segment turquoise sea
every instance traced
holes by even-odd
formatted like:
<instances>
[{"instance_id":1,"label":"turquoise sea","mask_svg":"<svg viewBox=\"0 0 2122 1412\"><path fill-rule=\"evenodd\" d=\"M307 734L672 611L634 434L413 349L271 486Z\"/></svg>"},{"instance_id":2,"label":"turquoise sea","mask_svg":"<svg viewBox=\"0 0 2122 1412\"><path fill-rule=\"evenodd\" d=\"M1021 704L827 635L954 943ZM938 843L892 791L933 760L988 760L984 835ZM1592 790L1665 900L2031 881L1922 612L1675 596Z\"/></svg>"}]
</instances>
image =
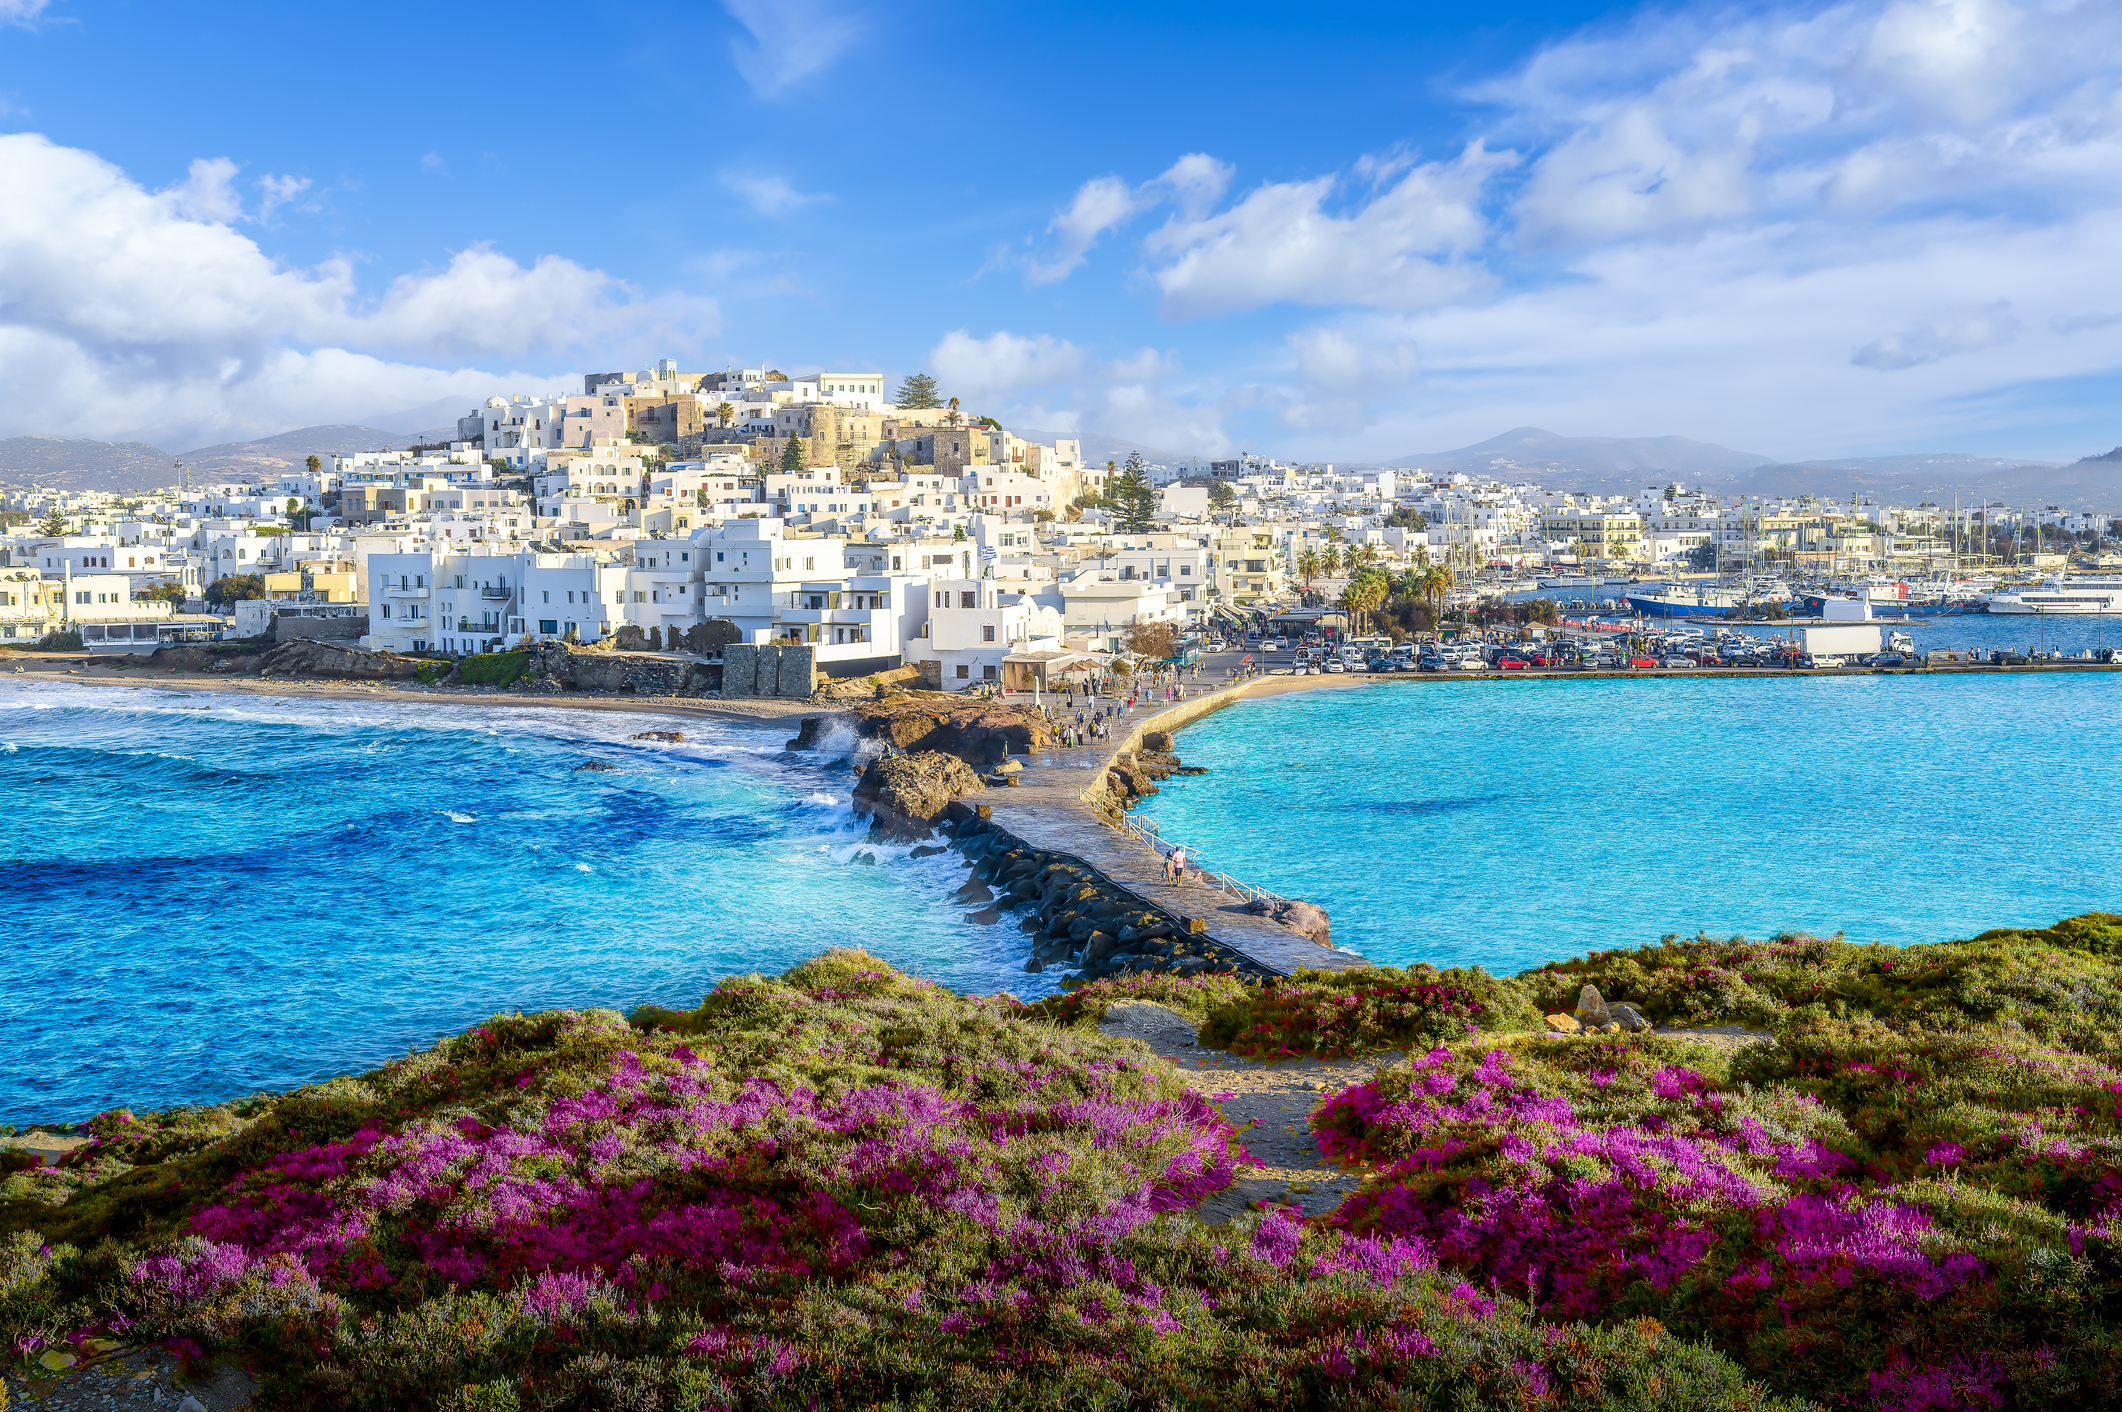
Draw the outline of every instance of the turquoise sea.
<instances>
[{"instance_id":1,"label":"turquoise sea","mask_svg":"<svg viewBox=\"0 0 2122 1412\"><path fill-rule=\"evenodd\" d=\"M1380 963L1478 964L1506 973L1592 949L1654 944L1664 935L1845 931L1855 941L1909 943L1969 936L1995 925L2043 924L2079 912L2122 908L2114 829L2122 740L2122 676L2092 673L1943 679L1915 677L1387 682L1267 698L1222 711L1179 733L1179 753L1211 774L1171 780L1141 810L1213 868L1328 910L1335 942Z\"/></svg>"},{"instance_id":2,"label":"turquoise sea","mask_svg":"<svg viewBox=\"0 0 2122 1412\"><path fill-rule=\"evenodd\" d=\"M764 730L645 714L294 698L0 683L0 817L7 819L7 887L0 905L0 1006L7 1037L0 1065L0 1124L75 1119L106 1107L213 1101L367 1068L505 1009L695 1003L722 975L781 970L832 945L859 945L956 990L1044 994L1058 978L1023 973L1024 939L1011 919L980 927L950 897L967 875L948 858L913 859L905 847L870 847L848 812L846 756L783 754L794 726ZM683 746L631 741L635 731L682 729ZM576 772L590 758L616 765L611 773Z\"/></svg>"}]
</instances>

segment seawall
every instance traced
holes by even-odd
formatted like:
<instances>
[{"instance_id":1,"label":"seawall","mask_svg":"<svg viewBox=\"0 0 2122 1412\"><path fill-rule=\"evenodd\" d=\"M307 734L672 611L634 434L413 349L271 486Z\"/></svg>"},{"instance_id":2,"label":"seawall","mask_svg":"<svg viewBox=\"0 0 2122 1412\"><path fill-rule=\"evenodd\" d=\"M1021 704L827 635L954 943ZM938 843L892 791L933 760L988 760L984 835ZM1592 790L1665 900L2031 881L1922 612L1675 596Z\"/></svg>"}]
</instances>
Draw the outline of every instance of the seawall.
<instances>
[{"instance_id":1,"label":"seawall","mask_svg":"<svg viewBox=\"0 0 2122 1412\"><path fill-rule=\"evenodd\" d=\"M1144 734L1172 731L1241 700L1295 690L1348 689L1368 684L1362 681L1269 677L1207 691L1132 720L1097 747L1058 750L1025 758L1015 786L991 789L978 796L977 807L991 827L1005 833L1023 847L1076 860L1143 905L1201 929L1192 933L1241 957L1264 974L1279 976L1304 968L1345 970L1369 965L1359 954L1319 945L1292 930L1245 910L1247 896L1195 878L1176 883L1165 881L1163 857L1138 833L1110 821L1124 816L1110 784L1112 772L1139 751Z\"/></svg>"}]
</instances>

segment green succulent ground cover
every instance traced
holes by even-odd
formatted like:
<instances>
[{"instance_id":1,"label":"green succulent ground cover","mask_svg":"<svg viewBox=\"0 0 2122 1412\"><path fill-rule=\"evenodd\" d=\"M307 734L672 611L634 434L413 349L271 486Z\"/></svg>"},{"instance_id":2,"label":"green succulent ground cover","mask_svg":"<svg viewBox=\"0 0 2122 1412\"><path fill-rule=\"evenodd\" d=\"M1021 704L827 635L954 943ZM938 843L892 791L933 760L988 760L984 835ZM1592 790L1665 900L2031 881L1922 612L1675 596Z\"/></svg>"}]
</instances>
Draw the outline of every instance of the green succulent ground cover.
<instances>
[{"instance_id":1,"label":"green succulent ground cover","mask_svg":"<svg viewBox=\"0 0 2122 1412\"><path fill-rule=\"evenodd\" d=\"M2122 1032L2122 919L2099 916L1927 947L1867 947L1804 937L1677 941L1496 978L1474 969L1305 973L1273 987L1154 975L1090 985L1037 1005L953 995L856 952L834 952L778 978L733 977L695 1009L508 1015L371 1073L220 1107L94 1118L96 1142L52 1169L0 1169L0 1346L22 1370L152 1341L194 1358L238 1357L261 1374L263 1406L508 1408L1304 1406L1983 1409L2116 1403L2121 1373L2122 1073L2109 1062ZM1322 1151L1367 1178L1341 1209L1309 1223L1278 1207L1208 1228L1190 1210L1249 1160L1235 1130L1171 1068L1092 1026L1112 1004L1140 998L1187 1013L1208 1042L1262 1057L1402 1051L1374 1080L1326 1095L1311 1119ZM1588 983L1663 1020L1756 1025L1778 1043L1747 1048L1655 1035L1549 1038L1539 1019Z\"/></svg>"}]
</instances>

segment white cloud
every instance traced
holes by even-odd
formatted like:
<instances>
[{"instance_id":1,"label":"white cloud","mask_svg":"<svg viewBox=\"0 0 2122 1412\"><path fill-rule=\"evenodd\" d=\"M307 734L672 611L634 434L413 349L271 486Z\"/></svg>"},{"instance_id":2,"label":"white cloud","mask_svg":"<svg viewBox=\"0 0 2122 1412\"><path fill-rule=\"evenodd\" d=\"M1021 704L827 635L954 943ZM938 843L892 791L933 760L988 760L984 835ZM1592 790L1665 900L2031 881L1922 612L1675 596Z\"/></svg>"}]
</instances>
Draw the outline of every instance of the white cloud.
<instances>
[{"instance_id":1,"label":"white cloud","mask_svg":"<svg viewBox=\"0 0 2122 1412\"><path fill-rule=\"evenodd\" d=\"M589 357L651 339L687 342L714 324L713 306L680 296L648 301L606 274L548 255L526 267L484 245L457 253L441 271L401 276L374 302L362 299L350 261L336 258L307 269L282 266L231 224L243 216L233 190L234 163L202 159L179 188L152 194L94 155L30 134L0 135L0 177L10 195L0 206L0 380L14 391L0 420L10 430L106 436L120 427L178 440L211 430L235 433L284 429L283 416L333 407L337 419L382 407L417 405L466 387L491 387L489 374L425 365L476 356L510 358L581 351Z\"/></svg>"},{"instance_id":2,"label":"white cloud","mask_svg":"<svg viewBox=\"0 0 2122 1412\"><path fill-rule=\"evenodd\" d=\"M861 29L855 21L814 4L799 7L774 0L723 0L725 10L746 32L729 40L729 49L737 69L759 97L774 98L793 85L829 67L853 44Z\"/></svg>"},{"instance_id":3,"label":"white cloud","mask_svg":"<svg viewBox=\"0 0 2122 1412\"><path fill-rule=\"evenodd\" d=\"M162 193L169 208L180 217L195 221L230 224L243 217L242 203L232 184L238 168L231 159L224 158L196 159L191 163L187 181Z\"/></svg>"},{"instance_id":4,"label":"white cloud","mask_svg":"<svg viewBox=\"0 0 2122 1412\"><path fill-rule=\"evenodd\" d=\"M1227 187L1234 169L1206 154L1186 154L1159 176L1132 189L1117 176L1096 177L1081 186L1069 206L1055 216L1047 231L1055 238L1052 256L1028 260L1028 280L1035 285L1061 280L1082 265L1088 252L1102 236L1140 214L1170 201L1185 219L1194 219L1215 203Z\"/></svg>"},{"instance_id":5,"label":"white cloud","mask_svg":"<svg viewBox=\"0 0 2122 1412\"><path fill-rule=\"evenodd\" d=\"M2111 255L2122 206L2122 11L2102 0L1843 0L1823 6L1648 10L1548 46L1514 71L1465 92L1486 110L1463 157L1424 164L1399 147L1355 159L1344 172L1267 183L1172 216L1142 243L1165 318L1213 318L1279 303L1339 311L1283 323L1280 340L1222 341L1221 364L1175 393L1193 407L1265 408L1303 437L1294 454L1355 458L1447 447L1528 423L1588 434L1680 433L1784 457L1998 433L2014 404L2122 367L2122 271ZM2029 454L2054 451L2047 414L2025 413ZM1130 220L1149 199L1130 191Z\"/></svg>"},{"instance_id":6,"label":"white cloud","mask_svg":"<svg viewBox=\"0 0 2122 1412\"><path fill-rule=\"evenodd\" d=\"M725 187L742 198L758 212L771 218L778 218L802 207L829 199L825 196L799 192L780 174L749 175L741 173L725 172L719 178Z\"/></svg>"},{"instance_id":7,"label":"white cloud","mask_svg":"<svg viewBox=\"0 0 2122 1412\"><path fill-rule=\"evenodd\" d=\"M2021 323L2006 301L1987 308L1927 321L1869 343L1852 354L1851 361L1856 366L1888 371L1911 368L1957 354L1977 352L2006 344L2017 336Z\"/></svg>"},{"instance_id":8,"label":"white cloud","mask_svg":"<svg viewBox=\"0 0 2122 1412\"><path fill-rule=\"evenodd\" d=\"M429 151L421 156L420 163L422 170L428 173L438 175L448 175L448 169L445 161L439 153L434 151Z\"/></svg>"},{"instance_id":9,"label":"white cloud","mask_svg":"<svg viewBox=\"0 0 2122 1412\"><path fill-rule=\"evenodd\" d=\"M1073 344L1042 333L1029 338L1001 331L979 339L962 329L947 333L929 354L928 362L946 396L957 396L967 404L988 402L1035 388L1047 388L1072 383L1084 365L1083 353Z\"/></svg>"},{"instance_id":10,"label":"white cloud","mask_svg":"<svg viewBox=\"0 0 2122 1412\"><path fill-rule=\"evenodd\" d=\"M1089 249L1103 234L1132 217L1139 210L1133 190L1118 177L1096 177L1083 185L1067 208L1055 216L1048 229L1056 238L1054 255L1045 261L1034 258L1029 265L1029 281L1034 284L1049 283L1066 277L1082 264Z\"/></svg>"},{"instance_id":11,"label":"white cloud","mask_svg":"<svg viewBox=\"0 0 2122 1412\"><path fill-rule=\"evenodd\" d=\"M268 175L260 177L257 183L263 193L258 218L261 222L269 218L276 209L291 202L313 185L310 179L287 176L278 177Z\"/></svg>"},{"instance_id":12,"label":"white cloud","mask_svg":"<svg viewBox=\"0 0 2122 1412\"><path fill-rule=\"evenodd\" d=\"M1408 309L1436 305L1467 296L1487 283L1486 271L1466 257L1489 233L1479 205L1487 181L1514 162L1513 154L1490 152L1477 140L1450 163L1425 162L1345 213L1329 209L1329 200L1341 183L1334 177L1259 186L1220 214L1176 215L1144 242L1147 253L1164 261L1155 271L1165 317L1179 319L1220 315L1281 302Z\"/></svg>"},{"instance_id":13,"label":"white cloud","mask_svg":"<svg viewBox=\"0 0 2122 1412\"><path fill-rule=\"evenodd\" d=\"M0 0L0 25L13 25L31 28L48 7L49 0Z\"/></svg>"}]
</instances>

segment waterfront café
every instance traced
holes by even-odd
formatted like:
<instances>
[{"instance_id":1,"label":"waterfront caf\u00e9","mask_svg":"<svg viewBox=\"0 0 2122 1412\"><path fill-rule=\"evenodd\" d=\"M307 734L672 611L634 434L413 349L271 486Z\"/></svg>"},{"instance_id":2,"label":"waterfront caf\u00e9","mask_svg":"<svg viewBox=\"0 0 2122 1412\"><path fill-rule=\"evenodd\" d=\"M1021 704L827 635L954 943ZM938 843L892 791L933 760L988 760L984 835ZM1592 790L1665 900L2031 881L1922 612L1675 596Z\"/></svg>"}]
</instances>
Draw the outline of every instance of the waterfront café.
<instances>
[{"instance_id":1,"label":"waterfront caf\u00e9","mask_svg":"<svg viewBox=\"0 0 2122 1412\"><path fill-rule=\"evenodd\" d=\"M1049 692L1057 689L1063 678L1091 673L1099 667L1098 659L1089 652L1065 650L1012 652L1004 656L1002 664L1002 686L1005 691Z\"/></svg>"}]
</instances>

